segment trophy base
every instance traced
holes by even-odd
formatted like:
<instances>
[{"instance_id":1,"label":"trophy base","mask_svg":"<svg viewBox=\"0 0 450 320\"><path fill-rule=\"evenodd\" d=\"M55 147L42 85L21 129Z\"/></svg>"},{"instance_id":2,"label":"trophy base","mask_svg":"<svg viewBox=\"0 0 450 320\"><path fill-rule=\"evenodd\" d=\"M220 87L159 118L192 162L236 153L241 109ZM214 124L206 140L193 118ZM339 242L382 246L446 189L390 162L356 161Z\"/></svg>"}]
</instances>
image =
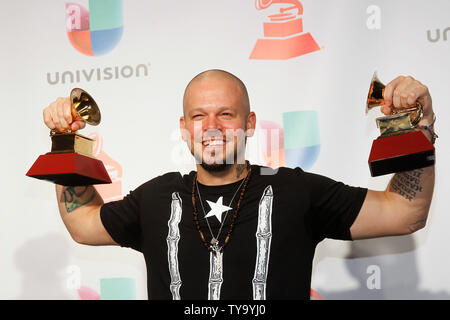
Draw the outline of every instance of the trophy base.
<instances>
[{"instance_id":1,"label":"trophy base","mask_svg":"<svg viewBox=\"0 0 450 320\"><path fill-rule=\"evenodd\" d=\"M51 136L52 144L51 153L75 153L84 155L89 157L93 157L92 153L93 145L93 139L84 136L77 133L56 133Z\"/></svg>"},{"instance_id":2,"label":"trophy base","mask_svg":"<svg viewBox=\"0 0 450 320\"><path fill-rule=\"evenodd\" d=\"M82 186L111 183L111 180L103 164L100 160L76 153L48 153L50 154L40 155L27 173L26 175L38 179L50 181L56 184L67 186Z\"/></svg>"},{"instance_id":3,"label":"trophy base","mask_svg":"<svg viewBox=\"0 0 450 320\"><path fill-rule=\"evenodd\" d=\"M429 166L435 164L435 148L420 130L388 137L381 137L373 141L372 147L368 161L371 174L374 177L392 173L412 170Z\"/></svg>"}]
</instances>

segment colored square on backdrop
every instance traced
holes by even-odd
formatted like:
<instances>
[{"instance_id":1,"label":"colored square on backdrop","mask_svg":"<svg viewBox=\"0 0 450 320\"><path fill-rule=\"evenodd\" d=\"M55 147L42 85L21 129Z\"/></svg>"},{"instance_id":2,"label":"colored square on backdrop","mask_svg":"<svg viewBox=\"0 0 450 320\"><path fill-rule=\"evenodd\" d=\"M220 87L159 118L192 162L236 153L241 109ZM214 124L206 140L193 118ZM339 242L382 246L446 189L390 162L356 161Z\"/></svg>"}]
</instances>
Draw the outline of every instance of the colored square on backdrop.
<instances>
[{"instance_id":1,"label":"colored square on backdrop","mask_svg":"<svg viewBox=\"0 0 450 320\"><path fill-rule=\"evenodd\" d=\"M104 30L118 28L123 26L122 0L89 0L90 24L90 30L93 31Z\"/></svg>"},{"instance_id":2,"label":"colored square on backdrop","mask_svg":"<svg viewBox=\"0 0 450 320\"><path fill-rule=\"evenodd\" d=\"M102 300L136 300L136 280L132 278L104 278L100 280L100 294Z\"/></svg>"},{"instance_id":3,"label":"colored square on backdrop","mask_svg":"<svg viewBox=\"0 0 450 320\"><path fill-rule=\"evenodd\" d=\"M284 147L289 149L313 146L320 144L318 113L315 111L304 110L306 111L301 111L287 112L283 113L284 142Z\"/></svg>"}]
</instances>

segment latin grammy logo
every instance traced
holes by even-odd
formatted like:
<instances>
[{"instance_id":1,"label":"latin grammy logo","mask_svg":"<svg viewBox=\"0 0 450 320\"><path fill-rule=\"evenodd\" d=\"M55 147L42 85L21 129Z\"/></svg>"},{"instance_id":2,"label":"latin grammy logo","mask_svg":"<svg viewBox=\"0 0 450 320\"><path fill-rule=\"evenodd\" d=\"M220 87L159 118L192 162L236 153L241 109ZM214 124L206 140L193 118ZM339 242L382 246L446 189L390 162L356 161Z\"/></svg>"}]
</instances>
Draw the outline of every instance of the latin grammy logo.
<instances>
[{"instance_id":1,"label":"latin grammy logo","mask_svg":"<svg viewBox=\"0 0 450 320\"><path fill-rule=\"evenodd\" d=\"M291 4L291 6L281 6L278 13L268 15L269 21L263 23L264 34L264 38L258 39L249 58L251 59L274 60L284 60L299 56L316 51L321 49L310 33L303 33L303 22L302 18L303 12L303 7L299 0L256 0L255 5L257 10L262 10L267 8L274 4Z\"/></svg>"}]
</instances>

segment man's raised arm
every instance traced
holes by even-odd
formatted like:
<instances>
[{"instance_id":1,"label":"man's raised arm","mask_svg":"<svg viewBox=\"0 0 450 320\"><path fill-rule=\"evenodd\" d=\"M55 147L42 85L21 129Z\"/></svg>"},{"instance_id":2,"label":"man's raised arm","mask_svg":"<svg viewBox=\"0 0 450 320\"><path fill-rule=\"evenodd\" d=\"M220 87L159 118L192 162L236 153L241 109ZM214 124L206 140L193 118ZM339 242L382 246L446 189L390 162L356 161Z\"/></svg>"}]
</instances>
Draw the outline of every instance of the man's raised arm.
<instances>
[{"instance_id":1,"label":"man's raised arm","mask_svg":"<svg viewBox=\"0 0 450 320\"><path fill-rule=\"evenodd\" d=\"M433 194L435 179L435 165L424 168L395 174L390 181L385 191L368 190L366 198L358 215L350 230L353 239L358 239L409 234L418 230L425 226ZM398 77L385 86L384 96L386 103L381 109L383 113L390 114L394 108L401 109L413 105L418 101L423 107L424 116L418 126L428 126L434 122L434 113L432 107L432 101L427 87L411 77ZM423 130L424 134L433 142L434 138L428 130Z\"/></svg>"},{"instance_id":2,"label":"man's raised arm","mask_svg":"<svg viewBox=\"0 0 450 320\"><path fill-rule=\"evenodd\" d=\"M60 214L67 229L74 240L79 243L91 245L118 245L110 236L104 227L100 218L100 209L104 202L93 186L73 187L67 187L56 184L56 193ZM86 124L82 121L73 121L70 109L70 103L69 98L59 98L43 110L44 123L52 130L61 130L68 129L75 131L82 129Z\"/></svg>"}]
</instances>

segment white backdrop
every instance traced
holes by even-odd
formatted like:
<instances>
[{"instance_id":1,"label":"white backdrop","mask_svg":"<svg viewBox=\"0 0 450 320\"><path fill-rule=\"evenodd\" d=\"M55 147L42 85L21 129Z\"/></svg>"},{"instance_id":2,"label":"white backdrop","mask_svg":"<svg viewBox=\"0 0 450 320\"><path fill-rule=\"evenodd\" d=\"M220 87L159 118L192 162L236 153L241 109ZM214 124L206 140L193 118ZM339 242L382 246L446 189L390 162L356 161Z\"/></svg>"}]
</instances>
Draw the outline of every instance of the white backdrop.
<instances>
[{"instance_id":1,"label":"white backdrop","mask_svg":"<svg viewBox=\"0 0 450 320\"><path fill-rule=\"evenodd\" d=\"M0 126L3 136L1 163L2 169L0 243L2 254L0 265L0 299L78 299L114 297L116 289L128 286L129 298L146 299L146 276L143 258L139 253L124 248L81 246L72 241L59 216L53 184L29 178L24 175L38 156L50 150L49 132L42 120L42 109L59 96L68 96L72 87L83 87L97 100L102 112L102 122L99 127L88 127L80 133L100 136L102 141L96 145L96 156L104 161L115 183L101 192L107 199L117 199L151 178L168 171L187 172L195 168L179 136L178 122L182 109L182 95L187 82L199 72L213 68L225 69L239 76L247 85L252 107L259 121L270 121L281 126L283 112L313 110L317 113L320 142L319 156L308 170L354 185L383 190L390 176L370 178L367 162L372 140L376 138L375 111L365 115L365 100L372 74L376 69L381 80L386 83L399 75L412 75L430 88L437 117L437 176L434 198L427 227L411 236L348 242L326 240L317 247L311 287L324 299L446 299L450 297L450 260L448 253L449 206L447 197L450 154L445 147L450 131L445 124L450 112L448 107L450 76L450 2L446 0L423 1L413 0L303 0L303 34L310 33L319 50L285 59L249 59L257 39L270 39L263 34L263 23L290 3L274 4L265 10L257 10L254 0L236 0L220 1L202 0L169 2L161 0L123 0L123 35L113 49L100 56L87 56L77 51L68 39L65 3L57 0L25 1L3 1L1 10L0 93L4 112ZM261 134L249 140L247 159L263 165ZM113 280L112 289L100 284L110 278L128 278L128 285ZM73 0L89 10L88 0Z\"/></svg>"}]
</instances>

